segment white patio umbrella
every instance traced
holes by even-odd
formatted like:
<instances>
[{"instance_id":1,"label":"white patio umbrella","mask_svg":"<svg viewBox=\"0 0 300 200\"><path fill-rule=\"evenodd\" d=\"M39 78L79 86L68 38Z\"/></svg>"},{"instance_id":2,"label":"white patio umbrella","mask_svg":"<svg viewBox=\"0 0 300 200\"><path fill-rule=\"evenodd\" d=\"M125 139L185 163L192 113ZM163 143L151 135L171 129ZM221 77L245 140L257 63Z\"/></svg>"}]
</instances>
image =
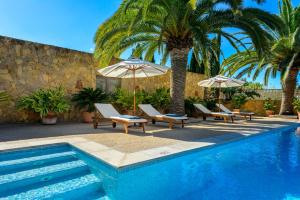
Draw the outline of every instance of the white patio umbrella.
<instances>
[{"instance_id":1,"label":"white patio umbrella","mask_svg":"<svg viewBox=\"0 0 300 200\"><path fill-rule=\"evenodd\" d=\"M122 61L116 64L103 68L97 71L102 75L107 77L124 78L133 78L133 82L134 102L134 108L133 112L135 116L136 110L136 78L143 78L166 74L165 73L170 69L153 63L134 58L130 58L130 59Z\"/></svg>"},{"instance_id":2,"label":"white patio umbrella","mask_svg":"<svg viewBox=\"0 0 300 200\"><path fill-rule=\"evenodd\" d=\"M240 87L246 82L239 80L235 79L220 75L217 75L217 76L210 78L209 79L198 82L198 85L202 87L215 88L219 88L219 89L223 88L236 87ZM218 99L220 105L220 93L219 91L219 95Z\"/></svg>"}]
</instances>

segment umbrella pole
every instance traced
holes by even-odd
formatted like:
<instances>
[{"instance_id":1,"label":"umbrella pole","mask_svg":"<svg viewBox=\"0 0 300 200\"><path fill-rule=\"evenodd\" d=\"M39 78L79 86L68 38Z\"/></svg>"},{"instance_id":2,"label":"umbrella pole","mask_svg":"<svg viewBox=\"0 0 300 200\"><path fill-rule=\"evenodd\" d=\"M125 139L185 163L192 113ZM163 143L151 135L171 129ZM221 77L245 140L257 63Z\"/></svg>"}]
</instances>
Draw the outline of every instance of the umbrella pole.
<instances>
[{"instance_id":1,"label":"umbrella pole","mask_svg":"<svg viewBox=\"0 0 300 200\"><path fill-rule=\"evenodd\" d=\"M221 112L220 106L221 100L221 83L219 83L219 96L218 94L219 98L219 107L218 105L219 109L219 112Z\"/></svg>"},{"instance_id":2,"label":"umbrella pole","mask_svg":"<svg viewBox=\"0 0 300 200\"><path fill-rule=\"evenodd\" d=\"M133 115L137 114L136 113L136 85L135 74L135 70L133 70L133 81L134 91L133 89L134 94L133 105L134 103L133 108Z\"/></svg>"}]
</instances>

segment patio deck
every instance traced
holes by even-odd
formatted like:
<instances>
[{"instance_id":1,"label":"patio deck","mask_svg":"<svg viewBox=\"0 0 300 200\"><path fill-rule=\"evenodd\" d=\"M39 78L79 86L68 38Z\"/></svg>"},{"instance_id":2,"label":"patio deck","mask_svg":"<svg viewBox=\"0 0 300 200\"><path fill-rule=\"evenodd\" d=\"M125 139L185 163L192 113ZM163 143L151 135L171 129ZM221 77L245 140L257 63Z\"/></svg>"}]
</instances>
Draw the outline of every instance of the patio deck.
<instances>
[{"instance_id":1,"label":"patio deck","mask_svg":"<svg viewBox=\"0 0 300 200\"><path fill-rule=\"evenodd\" d=\"M29 125L0 125L0 150L2 150L54 143L67 142L95 156L116 167L121 167L132 164L192 149L220 143L226 142L262 132L275 128L291 125L298 122L295 120L291 120L275 118L257 118L252 121L238 120L234 123L225 123L213 120L202 121L198 119L191 119L184 129L177 127L171 130L167 128L167 124L159 123L156 125L149 124L146 128L146 133L142 133L139 129L130 129L129 134L124 134L121 126L117 126L114 130L109 123L105 123L97 129L93 129L92 125L79 123L62 124L58 124L54 126L48 126L35 124Z\"/></svg>"}]
</instances>

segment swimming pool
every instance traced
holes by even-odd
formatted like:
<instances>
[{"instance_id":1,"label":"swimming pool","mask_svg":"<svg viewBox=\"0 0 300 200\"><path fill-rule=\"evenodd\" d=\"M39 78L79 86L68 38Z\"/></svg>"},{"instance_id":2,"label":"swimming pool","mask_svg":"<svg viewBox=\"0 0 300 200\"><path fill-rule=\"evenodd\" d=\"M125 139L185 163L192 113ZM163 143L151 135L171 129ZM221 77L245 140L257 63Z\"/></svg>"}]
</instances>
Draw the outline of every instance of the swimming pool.
<instances>
[{"instance_id":1,"label":"swimming pool","mask_svg":"<svg viewBox=\"0 0 300 200\"><path fill-rule=\"evenodd\" d=\"M0 153L0 199L40 199L45 198L51 199L55 198L64 199L105 199L130 200L141 199L145 200L186 199L192 200L201 199L291 199L300 199L300 137L295 134L296 127L291 127L276 130L237 141L211 147L198 149L127 167L116 169L105 163L92 157L70 145L61 144Z\"/></svg>"}]
</instances>

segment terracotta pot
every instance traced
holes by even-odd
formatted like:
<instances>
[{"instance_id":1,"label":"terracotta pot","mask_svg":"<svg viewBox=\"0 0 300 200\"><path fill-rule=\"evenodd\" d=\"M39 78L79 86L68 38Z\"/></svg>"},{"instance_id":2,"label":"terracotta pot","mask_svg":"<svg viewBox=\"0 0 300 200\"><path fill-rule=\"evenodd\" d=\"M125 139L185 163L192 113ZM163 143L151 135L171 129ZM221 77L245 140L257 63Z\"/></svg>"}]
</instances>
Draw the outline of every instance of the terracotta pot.
<instances>
[{"instance_id":1,"label":"terracotta pot","mask_svg":"<svg viewBox=\"0 0 300 200\"><path fill-rule=\"evenodd\" d=\"M235 112L239 113L240 111L240 109L233 109L233 112Z\"/></svg>"},{"instance_id":2,"label":"terracotta pot","mask_svg":"<svg viewBox=\"0 0 300 200\"><path fill-rule=\"evenodd\" d=\"M266 114L269 118L270 115L274 115L274 111L272 110L266 110Z\"/></svg>"},{"instance_id":3,"label":"terracotta pot","mask_svg":"<svg viewBox=\"0 0 300 200\"><path fill-rule=\"evenodd\" d=\"M92 123L93 122L94 112L88 112L84 111L86 112L82 112L83 122L88 123Z\"/></svg>"},{"instance_id":4,"label":"terracotta pot","mask_svg":"<svg viewBox=\"0 0 300 200\"><path fill-rule=\"evenodd\" d=\"M57 117L55 113L49 112L47 116L42 117L42 124L49 125L53 125L57 123Z\"/></svg>"}]
</instances>

